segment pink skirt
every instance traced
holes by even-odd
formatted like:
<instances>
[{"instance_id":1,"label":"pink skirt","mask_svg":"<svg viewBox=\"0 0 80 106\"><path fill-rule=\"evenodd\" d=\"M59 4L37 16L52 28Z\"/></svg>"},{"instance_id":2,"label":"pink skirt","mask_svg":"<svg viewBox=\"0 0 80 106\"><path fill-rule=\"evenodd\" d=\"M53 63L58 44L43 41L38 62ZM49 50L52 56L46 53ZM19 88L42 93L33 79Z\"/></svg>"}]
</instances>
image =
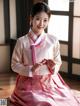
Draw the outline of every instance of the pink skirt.
<instances>
[{"instance_id":1,"label":"pink skirt","mask_svg":"<svg viewBox=\"0 0 80 106\"><path fill-rule=\"evenodd\" d=\"M55 76L53 75L37 76L39 75L32 77L27 77L18 75L16 83L16 86L12 95L11 96L10 101L11 99L11 105L9 106L80 106L80 101L75 97L71 91L71 90L64 81L60 75L61 74L59 74Z\"/></svg>"}]
</instances>

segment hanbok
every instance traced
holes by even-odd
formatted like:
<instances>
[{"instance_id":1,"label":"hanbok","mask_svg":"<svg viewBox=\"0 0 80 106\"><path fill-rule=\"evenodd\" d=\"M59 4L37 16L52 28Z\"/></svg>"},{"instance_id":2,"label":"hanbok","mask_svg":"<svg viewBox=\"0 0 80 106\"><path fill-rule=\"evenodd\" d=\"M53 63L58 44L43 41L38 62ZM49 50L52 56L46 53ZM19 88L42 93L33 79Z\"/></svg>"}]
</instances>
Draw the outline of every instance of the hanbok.
<instances>
[{"instance_id":1,"label":"hanbok","mask_svg":"<svg viewBox=\"0 0 80 106\"><path fill-rule=\"evenodd\" d=\"M59 42L55 36L47 34L44 32L42 33L40 37L36 39L35 41L33 37L34 33L30 30L28 34L18 39L15 47L14 50L12 58L12 62L11 67L12 65L12 70L18 73L16 84L15 88L10 98L11 104L10 106L80 106L80 102L73 94L70 88L69 87L62 78L58 71L60 70L60 67L62 63L61 61L60 52L60 47ZM47 63L43 64L42 63L42 61L45 59L51 59L53 60L55 64L53 68L53 69L48 68L46 64ZM39 63L42 64L41 66L40 70L37 72L32 73L31 69L34 63Z\"/></svg>"}]
</instances>

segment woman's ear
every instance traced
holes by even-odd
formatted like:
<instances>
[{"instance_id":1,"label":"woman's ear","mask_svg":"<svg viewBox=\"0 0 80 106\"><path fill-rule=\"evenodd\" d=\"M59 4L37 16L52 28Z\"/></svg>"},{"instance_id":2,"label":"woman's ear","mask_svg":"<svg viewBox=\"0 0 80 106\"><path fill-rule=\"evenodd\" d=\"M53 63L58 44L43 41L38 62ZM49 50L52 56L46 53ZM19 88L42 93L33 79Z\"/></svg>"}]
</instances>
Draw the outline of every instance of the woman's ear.
<instances>
[{"instance_id":1,"label":"woman's ear","mask_svg":"<svg viewBox=\"0 0 80 106\"><path fill-rule=\"evenodd\" d=\"M30 16L30 25L32 28L32 20L33 20L32 16Z\"/></svg>"}]
</instances>

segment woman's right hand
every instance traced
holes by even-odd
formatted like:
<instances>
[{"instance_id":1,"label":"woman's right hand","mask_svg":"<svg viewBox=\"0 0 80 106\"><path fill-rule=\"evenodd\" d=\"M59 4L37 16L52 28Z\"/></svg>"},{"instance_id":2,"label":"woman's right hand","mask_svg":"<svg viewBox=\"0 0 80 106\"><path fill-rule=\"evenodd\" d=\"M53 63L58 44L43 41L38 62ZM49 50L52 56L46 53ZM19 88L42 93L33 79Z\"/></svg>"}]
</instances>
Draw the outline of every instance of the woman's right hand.
<instances>
[{"instance_id":1,"label":"woman's right hand","mask_svg":"<svg viewBox=\"0 0 80 106\"><path fill-rule=\"evenodd\" d=\"M33 73L39 71L41 65L39 63L35 63L32 68L33 69L31 69Z\"/></svg>"}]
</instances>

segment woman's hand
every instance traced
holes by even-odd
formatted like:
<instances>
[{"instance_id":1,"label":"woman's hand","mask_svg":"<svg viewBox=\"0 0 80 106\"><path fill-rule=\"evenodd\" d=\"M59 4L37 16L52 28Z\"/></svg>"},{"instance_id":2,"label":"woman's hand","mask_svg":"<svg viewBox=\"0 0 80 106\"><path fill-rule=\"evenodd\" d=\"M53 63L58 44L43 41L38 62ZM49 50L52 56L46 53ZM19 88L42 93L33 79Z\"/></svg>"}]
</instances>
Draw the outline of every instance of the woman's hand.
<instances>
[{"instance_id":1,"label":"woman's hand","mask_svg":"<svg viewBox=\"0 0 80 106\"><path fill-rule=\"evenodd\" d=\"M50 69L53 69L55 64L53 61L54 60L48 59L49 60L45 59L43 60L39 63L35 63L32 68L33 69L31 69L34 74L39 74L39 71L41 67L41 65L48 65L46 66Z\"/></svg>"},{"instance_id":2,"label":"woman's hand","mask_svg":"<svg viewBox=\"0 0 80 106\"><path fill-rule=\"evenodd\" d=\"M35 63L35 66L34 64L31 70L33 71L31 72L35 72L39 70L41 65L39 63Z\"/></svg>"},{"instance_id":3,"label":"woman's hand","mask_svg":"<svg viewBox=\"0 0 80 106\"><path fill-rule=\"evenodd\" d=\"M53 69L53 68L55 64L53 61L54 60L49 59L45 61L47 62L46 63L48 67L48 68Z\"/></svg>"}]
</instances>

